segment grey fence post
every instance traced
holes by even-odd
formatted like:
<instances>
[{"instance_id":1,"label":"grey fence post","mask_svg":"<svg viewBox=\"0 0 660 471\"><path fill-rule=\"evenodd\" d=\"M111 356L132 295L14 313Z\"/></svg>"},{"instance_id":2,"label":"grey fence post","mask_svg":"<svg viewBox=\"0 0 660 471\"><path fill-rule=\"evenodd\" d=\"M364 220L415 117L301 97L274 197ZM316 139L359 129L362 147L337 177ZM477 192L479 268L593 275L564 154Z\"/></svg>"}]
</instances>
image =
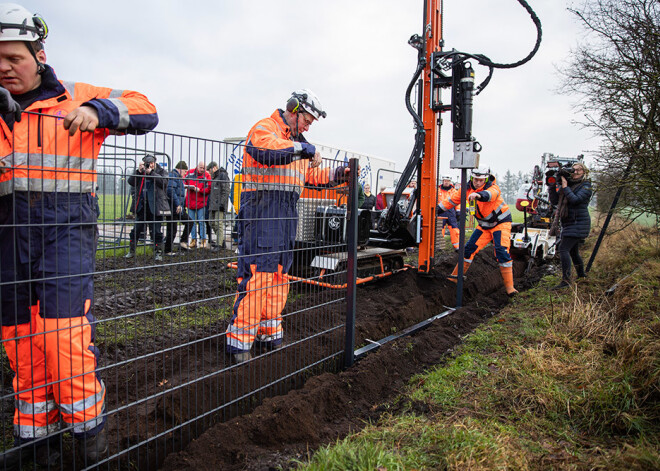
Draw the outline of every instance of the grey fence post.
<instances>
[{"instance_id":1,"label":"grey fence post","mask_svg":"<svg viewBox=\"0 0 660 471\"><path fill-rule=\"evenodd\" d=\"M347 259L347 282L346 305L344 366L347 368L352 366L354 362L355 338L355 327L356 293L357 287L356 283L357 271L357 243L358 213L358 193L357 189L358 181L358 160L355 158L349 160L350 175L349 182L349 191L347 208L346 229Z\"/></svg>"},{"instance_id":2,"label":"grey fence post","mask_svg":"<svg viewBox=\"0 0 660 471\"><path fill-rule=\"evenodd\" d=\"M456 309L462 307L463 297L463 289L464 265L466 220L469 209L468 203L466 199L467 183L467 171L464 167L461 171L461 210L459 222L459 232L460 236L459 241L459 246L457 268L458 266L457 277L456 304Z\"/></svg>"}]
</instances>

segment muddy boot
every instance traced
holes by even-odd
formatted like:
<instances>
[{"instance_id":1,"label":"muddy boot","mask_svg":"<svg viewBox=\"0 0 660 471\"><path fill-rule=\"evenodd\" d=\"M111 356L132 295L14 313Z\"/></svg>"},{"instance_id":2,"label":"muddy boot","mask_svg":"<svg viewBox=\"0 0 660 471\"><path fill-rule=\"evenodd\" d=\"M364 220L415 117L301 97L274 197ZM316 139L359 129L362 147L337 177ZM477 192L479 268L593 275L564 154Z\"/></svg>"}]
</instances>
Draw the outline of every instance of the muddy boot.
<instances>
[{"instance_id":1,"label":"muddy boot","mask_svg":"<svg viewBox=\"0 0 660 471\"><path fill-rule=\"evenodd\" d=\"M80 440L81 446L81 450L85 464L87 465L94 464L101 460L106 454L108 450L108 444L105 429L102 429L99 433L91 437L87 437Z\"/></svg>"},{"instance_id":2,"label":"muddy boot","mask_svg":"<svg viewBox=\"0 0 660 471\"><path fill-rule=\"evenodd\" d=\"M508 296L512 297L519 293L514 287L513 274L513 270L511 266L505 267L500 266L500 270L504 285Z\"/></svg>"},{"instance_id":3,"label":"muddy boot","mask_svg":"<svg viewBox=\"0 0 660 471\"><path fill-rule=\"evenodd\" d=\"M40 440L26 445L24 443L22 448L13 448L0 455L0 469L5 470L18 470L22 468L26 468L27 464L34 462L40 466L46 468L55 466L59 461L61 456L57 437L53 437L47 440ZM18 442L15 446L19 446Z\"/></svg>"},{"instance_id":4,"label":"muddy boot","mask_svg":"<svg viewBox=\"0 0 660 471\"><path fill-rule=\"evenodd\" d=\"M33 448L30 446L20 448L11 448L0 455L0 469L11 471L18 470L30 463L33 461Z\"/></svg>"},{"instance_id":5,"label":"muddy boot","mask_svg":"<svg viewBox=\"0 0 660 471\"><path fill-rule=\"evenodd\" d=\"M44 468L50 469L54 467L59 463L61 456L61 452L59 438L55 436L37 445L36 452L36 463L40 466Z\"/></svg>"},{"instance_id":6,"label":"muddy boot","mask_svg":"<svg viewBox=\"0 0 660 471\"><path fill-rule=\"evenodd\" d=\"M454 269L452 273L446 278L453 283L457 283L458 271L458 264L457 264ZM464 261L463 272L463 277L465 281L467 271L471 265L471 261Z\"/></svg>"},{"instance_id":7,"label":"muddy boot","mask_svg":"<svg viewBox=\"0 0 660 471\"><path fill-rule=\"evenodd\" d=\"M235 365L247 362L253 358L251 353L248 349L248 351L243 351L236 353L231 354L231 362Z\"/></svg>"},{"instance_id":8,"label":"muddy boot","mask_svg":"<svg viewBox=\"0 0 660 471\"><path fill-rule=\"evenodd\" d=\"M280 350L284 345L283 339L279 339L274 341L260 340L258 336L254 344L256 352L260 354L266 353L271 351Z\"/></svg>"},{"instance_id":9,"label":"muddy boot","mask_svg":"<svg viewBox=\"0 0 660 471\"><path fill-rule=\"evenodd\" d=\"M575 266L577 273L577 278L586 278L586 274L584 269L584 265L582 264L578 264L580 265L575 265Z\"/></svg>"},{"instance_id":10,"label":"muddy boot","mask_svg":"<svg viewBox=\"0 0 660 471\"><path fill-rule=\"evenodd\" d=\"M136 254L136 245L133 241L130 242L129 251L124 257L128 259L134 258Z\"/></svg>"},{"instance_id":11,"label":"muddy boot","mask_svg":"<svg viewBox=\"0 0 660 471\"><path fill-rule=\"evenodd\" d=\"M551 290L558 290L570 287L570 282L565 280L562 280L559 284L554 286L549 289Z\"/></svg>"}]
</instances>

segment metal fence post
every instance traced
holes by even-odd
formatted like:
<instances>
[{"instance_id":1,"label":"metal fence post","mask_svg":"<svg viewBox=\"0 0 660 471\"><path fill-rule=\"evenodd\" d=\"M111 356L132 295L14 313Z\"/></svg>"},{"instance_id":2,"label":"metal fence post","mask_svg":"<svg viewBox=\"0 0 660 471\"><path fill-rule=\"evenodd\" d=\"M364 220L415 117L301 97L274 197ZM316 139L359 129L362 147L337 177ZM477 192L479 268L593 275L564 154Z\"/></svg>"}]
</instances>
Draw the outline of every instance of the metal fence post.
<instances>
[{"instance_id":1,"label":"metal fence post","mask_svg":"<svg viewBox=\"0 0 660 471\"><path fill-rule=\"evenodd\" d=\"M356 283L357 271L357 239L358 217L358 193L357 189L358 181L358 161L355 157L349 160L350 175L349 180L349 192L347 209L346 230L347 256L347 282L346 305L345 339L344 366L347 368L352 366L354 362L355 338L355 327L356 293L357 287Z\"/></svg>"},{"instance_id":2,"label":"metal fence post","mask_svg":"<svg viewBox=\"0 0 660 471\"><path fill-rule=\"evenodd\" d=\"M462 307L463 297L463 290L464 264L466 219L469 209L469 205L466 199L467 185L467 171L464 167L461 171L461 211L459 221L459 232L460 236L459 241L459 246L457 266L458 267L457 274L456 307L457 309Z\"/></svg>"}]
</instances>

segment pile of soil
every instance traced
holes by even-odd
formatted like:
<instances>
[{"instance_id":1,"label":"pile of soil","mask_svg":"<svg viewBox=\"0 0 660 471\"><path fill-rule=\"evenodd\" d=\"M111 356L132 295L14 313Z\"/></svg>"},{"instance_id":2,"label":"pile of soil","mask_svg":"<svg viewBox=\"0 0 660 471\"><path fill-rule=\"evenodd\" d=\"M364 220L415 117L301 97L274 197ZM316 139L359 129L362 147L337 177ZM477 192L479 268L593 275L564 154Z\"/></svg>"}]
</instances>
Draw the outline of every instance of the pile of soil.
<instances>
[{"instance_id":1,"label":"pile of soil","mask_svg":"<svg viewBox=\"0 0 660 471\"><path fill-rule=\"evenodd\" d=\"M467 334L509 302L502 285L497 262L489 249L477 256L470 270L464 293L464 307L433 323L427 329L386 344L345 371L338 373L325 373L308 379L302 388L291 391L285 395L265 399L253 412L215 425L189 444L185 450L168 455L161 470L202 469L245 470L264 470L290 467L294 459L304 459L310 451L341 438L363 427L370 420L377 420L388 401L393 401L411 377L442 361L444 356ZM358 289L356 327L358 345L366 339L378 340L443 311L455 303L455 285L445 279L455 264L455 254L438 259L434 275L423 277L412 270ZM516 287L520 290L529 288L541 278L545 270L541 267L534 267L523 276L527 261L521 260L514 263ZM278 362L291 362L298 353L293 349L286 348L279 352ZM258 364L241 366L241 368L260 368Z\"/></svg>"}]
</instances>

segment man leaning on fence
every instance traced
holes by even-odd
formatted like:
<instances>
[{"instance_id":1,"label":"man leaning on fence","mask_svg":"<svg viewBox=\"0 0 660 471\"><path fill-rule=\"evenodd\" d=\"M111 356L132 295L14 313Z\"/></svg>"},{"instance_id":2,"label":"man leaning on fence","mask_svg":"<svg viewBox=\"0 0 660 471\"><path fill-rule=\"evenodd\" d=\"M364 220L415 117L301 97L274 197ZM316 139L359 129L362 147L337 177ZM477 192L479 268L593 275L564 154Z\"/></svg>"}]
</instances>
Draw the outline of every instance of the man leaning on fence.
<instances>
[{"instance_id":1,"label":"man leaning on fence","mask_svg":"<svg viewBox=\"0 0 660 471\"><path fill-rule=\"evenodd\" d=\"M272 350L282 347L283 335L281 314L285 306L289 289L287 274L292 265L298 215L297 202L305 184L332 186L346 180L347 168L343 166L334 169L320 168L322 157L315 147L302 136L317 119L327 116L316 95L309 90L303 89L293 93L287 102L285 110L276 109L271 116L256 123L249 132L245 147L242 168L243 178L238 217L239 247L238 272L238 290L227 332L227 350L236 364L251 359L251 349L256 339L261 350Z\"/></svg>"},{"instance_id":2,"label":"man leaning on fence","mask_svg":"<svg viewBox=\"0 0 660 471\"><path fill-rule=\"evenodd\" d=\"M60 420L78 442L75 446L87 464L98 461L107 451L107 440L103 429L105 422L105 387L95 371L98 351L94 344L94 319L92 315L93 281L97 233L92 191L96 183L97 156L109 129L135 133L154 128L158 121L155 107L140 93L92 86L84 83L60 82L47 62L43 42L48 33L45 21L17 4L0 4L0 158L2 165L0 180L0 296L3 344L15 376L13 383L15 394L14 431L16 447L0 454L0 468L15 469L34 457L43 465L58 462Z\"/></svg>"}]
</instances>

